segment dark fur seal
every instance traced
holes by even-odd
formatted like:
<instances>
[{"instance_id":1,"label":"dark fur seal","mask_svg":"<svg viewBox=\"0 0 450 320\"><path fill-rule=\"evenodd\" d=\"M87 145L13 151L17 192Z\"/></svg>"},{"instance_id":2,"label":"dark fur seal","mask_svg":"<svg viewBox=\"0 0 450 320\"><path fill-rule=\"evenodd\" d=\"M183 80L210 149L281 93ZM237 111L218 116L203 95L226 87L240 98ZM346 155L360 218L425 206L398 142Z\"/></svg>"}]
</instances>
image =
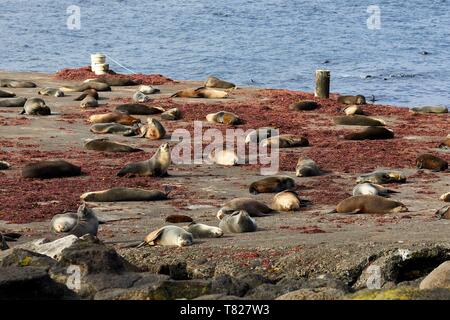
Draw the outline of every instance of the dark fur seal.
<instances>
[{"instance_id":1,"label":"dark fur seal","mask_svg":"<svg viewBox=\"0 0 450 320\"><path fill-rule=\"evenodd\" d=\"M125 78L107 77L98 77L87 82L93 82L91 81L104 83L110 86L135 86L139 84L134 80L130 78Z\"/></svg>"},{"instance_id":2,"label":"dark fur seal","mask_svg":"<svg viewBox=\"0 0 450 320\"><path fill-rule=\"evenodd\" d=\"M22 170L22 177L27 178L37 178L44 179L65 177L78 176L81 174L81 167L72 164L64 160L45 160L39 162L27 164Z\"/></svg>"},{"instance_id":3,"label":"dark fur seal","mask_svg":"<svg viewBox=\"0 0 450 320\"><path fill-rule=\"evenodd\" d=\"M237 86L233 83L225 81L213 76L209 76L205 82L204 85L204 87L218 88L225 89L229 89L234 88Z\"/></svg>"},{"instance_id":4,"label":"dark fur seal","mask_svg":"<svg viewBox=\"0 0 450 320\"><path fill-rule=\"evenodd\" d=\"M168 110L161 113L161 119L166 120L178 120L180 119L182 115L180 110L177 108L172 108Z\"/></svg>"},{"instance_id":5,"label":"dark fur seal","mask_svg":"<svg viewBox=\"0 0 450 320\"><path fill-rule=\"evenodd\" d=\"M66 86L59 88L64 92L84 92L84 91L89 89L93 89L100 92L101 91L111 91L111 87L108 84L100 82L92 81L88 81L90 82L83 83L79 85L71 86Z\"/></svg>"},{"instance_id":6,"label":"dark fur seal","mask_svg":"<svg viewBox=\"0 0 450 320\"><path fill-rule=\"evenodd\" d=\"M366 100L364 96L362 95L350 96L352 95L349 95L345 96L339 96L337 100L338 103L350 105L361 105L366 104Z\"/></svg>"},{"instance_id":7,"label":"dark fur seal","mask_svg":"<svg viewBox=\"0 0 450 320\"><path fill-rule=\"evenodd\" d=\"M301 111L314 110L318 108L319 106L319 105L316 101L312 100L301 100L290 105L289 108L290 110Z\"/></svg>"},{"instance_id":8,"label":"dark fur seal","mask_svg":"<svg viewBox=\"0 0 450 320\"><path fill-rule=\"evenodd\" d=\"M250 198L235 198L225 203L217 213L217 218L222 219L226 215L230 214L235 211L243 210L247 212L250 216L255 217L262 217L270 215L274 213L274 210L263 203L257 200Z\"/></svg>"},{"instance_id":9,"label":"dark fur seal","mask_svg":"<svg viewBox=\"0 0 450 320\"><path fill-rule=\"evenodd\" d=\"M412 112L423 113L429 113L440 114L447 113L449 112L447 107L445 106L424 106L420 107L416 107L412 108L411 109Z\"/></svg>"},{"instance_id":10,"label":"dark fur seal","mask_svg":"<svg viewBox=\"0 0 450 320\"><path fill-rule=\"evenodd\" d=\"M46 105L45 101L39 98L30 98L29 100L28 98L24 105L21 114L34 115L49 115L52 113L51 112L50 108Z\"/></svg>"},{"instance_id":11,"label":"dark fur seal","mask_svg":"<svg viewBox=\"0 0 450 320\"><path fill-rule=\"evenodd\" d=\"M297 163L296 168L296 176L299 177L304 177L317 176L321 174L321 171L317 165L312 159L304 157L300 157Z\"/></svg>"},{"instance_id":12,"label":"dark fur seal","mask_svg":"<svg viewBox=\"0 0 450 320\"><path fill-rule=\"evenodd\" d=\"M15 97L16 95L15 93L7 91L1 90L0 91L0 98L8 98Z\"/></svg>"},{"instance_id":13,"label":"dark fur seal","mask_svg":"<svg viewBox=\"0 0 450 320\"><path fill-rule=\"evenodd\" d=\"M356 181L358 183L370 183L379 184L398 183L402 183L406 182L406 176L402 173L398 171L388 171L382 170L380 171L376 171L359 176Z\"/></svg>"},{"instance_id":14,"label":"dark fur seal","mask_svg":"<svg viewBox=\"0 0 450 320\"><path fill-rule=\"evenodd\" d=\"M99 98L99 96L97 90L93 89L86 89L88 90L84 90L82 94L74 99L74 101L81 101L87 97L88 96L90 96L96 99L97 101Z\"/></svg>"},{"instance_id":15,"label":"dark fur seal","mask_svg":"<svg viewBox=\"0 0 450 320\"><path fill-rule=\"evenodd\" d=\"M266 177L252 183L249 188L249 192L252 194L265 193L277 193L286 190L291 190L295 189L296 185L294 180L290 177L286 176L272 176L270 177Z\"/></svg>"},{"instance_id":16,"label":"dark fur seal","mask_svg":"<svg viewBox=\"0 0 450 320\"><path fill-rule=\"evenodd\" d=\"M93 192L87 192L80 196L81 200L88 202L112 202L135 201L150 201L167 200L167 193L157 190L149 190L133 188L127 188L117 187L115 188Z\"/></svg>"},{"instance_id":17,"label":"dark fur seal","mask_svg":"<svg viewBox=\"0 0 450 320\"><path fill-rule=\"evenodd\" d=\"M53 217L51 223L51 228L54 232L74 235L78 237L89 234L96 237L98 230L99 222L93 210L89 208L83 203L78 209L77 213L70 213L58 214Z\"/></svg>"},{"instance_id":18,"label":"dark fur seal","mask_svg":"<svg viewBox=\"0 0 450 320\"><path fill-rule=\"evenodd\" d=\"M99 106L97 99L89 95L87 95L80 103L80 107L84 109L87 108L95 108Z\"/></svg>"},{"instance_id":19,"label":"dark fur seal","mask_svg":"<svg viewBox=\"0 0 450 320\"><path fill-rule=\"evenodd\" d=\"M388 139L392 139L394 138L394 134L392 130L382 127L368 127L366 128L360 132L355 132L348 134L344 136L344 139L349 140L369 140Z\"/></svg>"},{"instance_id":20,"label":"dark fur seal","mask_svg":"<svg viewBox=\"0 0 450 320\"><path fill-rule=\"evenodd\" d=\"M333 119L335 124L340 125L349 125L368 126L384 126L385 124L383 121L365 116L361 115L351 115L349 116L340 116L336 117Z\"/></svg>"},{"instance_id":21,"label":"dark fur seal","mask_svg":"<svg viewBox=\"0 0 450 320\"><path fill-rule=\"evenodd\" d=\"M125 144L119 143L112 141L111 141L107 138L102 138L98 139L90 139L84 144L84 148L88 150L100 151L105 152L137 152L144 151L141 149L132 147Z\"/></svg>"},{"instance_id":22,"label":"dark fur seal","mask_svg":"<svg viewBox=\"0 0 450 320\"><path fill-rule=\"evenodd\" d=\"M443 159L438 157L431 154L424 154L417 157L416 161L416 165L418 169L427 169L435 171L444 171L448 169L448 162Z\"/></svg>"},{"instance_id":23,"label":"dark fur seal","mask_svg":"<svg viewBox=\"0 0 450 320\"><path fill-rule=\"evenodd\" d=\"M99 124L95 124L90 127L90 131L97 134L106 134L110 133L115 134L132 135L136 135L135 131L137 127L128 126L116 123L97 123Z\"/></svg>"},{"instance_id":24,"label":"dark fur seal","mask_svg":"<svg viewBox=\"0 0 450 320\"><path fill-rule=\"evenodd\" d=\"M117 174L117 176L121 177L127 174L132 174L142 176L158 176L160 177L168 175L167 170L171 162L170 152L170 148L167 142L160 146L156 152L149 160L131 163L122 168Z\"/></svg>"},{"instance_id":25,"label":"dark fur seal","mask_svg":"<svg viewBox=\"0 0 450 320\"><path fill-rule=\"evenodd\" d=\"M10 168L10 164L8 162L4 161L0 161L0 170L6 170Z\"/></svg>"},{"instance_id":26,"label":"dark fur seal","mask_svg":"<svg viewBox=\"0 0 450 320\"><path fill-rule=\"evenodd\" d=\"M27 100L26 98L18 97L16 98L14 98L0 99L0 108L19 107L23 107L25 104Z\"/></svg>"},{"instance_id":27,"label":"dark fur seal","mask_svg":"<svg viewBox=\"0 0 450 320\"><path fill-rule=\"evenodd\" d=\"M121 112L132 115L149 115L158 114L164 112L164 109L159 107L150 106L143 104L135 103L131 103L129 104L124 104L118 105L115 109L116 112Z\"/></svg>"},{"instance_id":28,"label":"dark fur seal","mask_svg":"<svg viewBox=\"0 0 450 320\"><path fill-rule=\"evenodd\" d=\"M24 81L5 79L0 79L0 87L19 88L35 88L36 86L36 84L32 82L28 81Z\"/></svg>"},{"instance_id":29,"label":"dark fur seal","mask_svg":"<svg viewBox=\"0 0 450 320\"><path fill-rule=\"evenodd\" d=\"M343 200L338 204L336 208L333 212L342 213L351 213L355 214L362 213L395 213L404 212L408 211L407 207L400 202L391 200L380 196L374 195L362 195L358 196L353 196Z\"/></svg>"}]
</instances>

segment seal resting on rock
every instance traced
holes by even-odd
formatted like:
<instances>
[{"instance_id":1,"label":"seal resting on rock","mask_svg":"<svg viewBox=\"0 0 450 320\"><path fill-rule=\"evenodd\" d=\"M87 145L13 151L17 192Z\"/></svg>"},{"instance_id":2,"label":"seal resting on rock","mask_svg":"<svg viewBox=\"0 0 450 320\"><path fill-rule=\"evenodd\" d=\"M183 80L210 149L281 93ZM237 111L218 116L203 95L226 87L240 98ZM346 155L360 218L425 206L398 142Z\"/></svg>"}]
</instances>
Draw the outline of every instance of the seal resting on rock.
<instances>
[{"instance_id":1,"label":"seal resting on rock","mask_svg":"<svg viewBox=\"0 0 450 320\"><path fill-rule=\"evenodd\" d=\"M192 88L179 91L172 95L171 97L190 98L205 98L220 99L228 97L228 92L208 88L204 87L200 87L194 89Z\"/></svg>"},{"instance_id":2,"label":"seal resting on rock","mask_svg":"<svg viewBox=\"0 0 450 320\"><path fill-rule=\"evenodd\" d=\"M448 169L448 162L443 159L438 157L431 154L424 154L417 157L416 162L416 167L419 169L427 169L435 171L444 171Z\"/></svg>"},{"instance_id":3,"label":"seal resting on rock","mask_svg":"<svg viewBox=\"0 0 450 320\"><path fill-rule=\"evenodd\" d=\"M166 131L163 125L157 120L153 118L148 118L147 120L147 124L143 125L136 129L136 135L141 138L145 138L153 140L157 140L162 139L166 136Z\"/></svg>"},{"instance_id":4,"label":"seal resting on rock","mask_svg":"<svg viewBox=\"0 0 450 320\"><path fill-rule=\"evenodd\" d=\"M16 95L15 93L7 91L1 90L0 91L0 98L8 98L15 97Z\"/></svg>"},{"instance_id":5,"label":"seal resting on rock","mask_svg":"<svg viewBox=\"0 0 450 320\"><path fill-rule=\"evenodd\" d=\"M97 100L99 99L99 97L98 92L94 89L86 89L88 90L84 90L82 94L74 99L74 101L81 101L87 97L88 96L90 96Z\"/></svg>"},{"instance_id":6,"label":"seal resting on rock","mask_svg":"<svg viewBox=\"0 0 450 320\"><path fill-rule=\"evenodd\" d=\"M127 174L133 174L141 176L167 176L167 170L171 162L170 151L169 143L165 143L160 146L156 152L149 160L131 163L122 168L117 174L117 176L121 177Z\"/></svg>"},{"instance_id":7,"label":"seal resting on rock","mask_svg":"<svg viewBox=\"0 0 450 320\"><path fill-rule=\"evenodd\" d=\"M224 111L218 111L220 112L209 114L206 117L207 122L216 123L231 125L237 125L242 124L242 120L235 114L230 112Z\"/></svg>"},{"instance_id":8,"label":"seal resting on rock","mask_svg":"<svg viewBox=\"0 0 450 320\"><path fill-rule=\"evenodd\" d=\"M109 112L111 113L99 114L91 115L89 118L89 122L92 123L117 123L125 125L131 125L142 122L141 121L141 120L125 114L124 113L116 112Z\"/></svg>"},{"instance_id":9,"label":"seal resting on rock","mask_svg":"<svg viewBox=\"0 0 450 320\"><path fill-rule=\"evenodd\" d=\"M107 152L137 152L144 151L141 149L132 147L125 144L120 143L112 141L111 141L107 138L100 138L98 139L86 139L85 141L84 148L88 150Z\"/></svg>"},{"instance_id":10,"label":"seal resting on rock","mask_svg":"<svg viewBox=\"0 0 450 320\"><path fill-rule=\"evenodd\" d=\"M406 206L400 202L391 200L380 196L374 195L361 195L357 196L353 196L345 199L341 201L333 212L342 213L360 214L365 213L371 214L372 213L394 213L407 212L408 210Z\"/></svg>"},{"instance_id":11,"label":"seal resting on rock","mask_svg":"<svg viewBox=\"0 0 450 320\"><path fill-rule=\"evenodd\" d=\"M184 227L185 230L193 235L194 238L218 238L223 236L223 231L221 228L210 226L204 224L192 222L187 226Z\"/></svg>"},{"instance_id":12,"label":"seal resting on rock","mask_svg":"<svg viewBox=\"0 0 450 320\"><path fill-rule=\"evenodd\" d=\"M430 113L439 114L448 113L448 108L445 106L423 106L419 107L414 107L410 109L412 112L421 113Z\"/></svg>"},{"instance_id":13,"label":"seal resting on rock","mask_svg":"<svg viewBox=\"0 0 450 320\"><path fill-rule=\"evenodd\" d=\"M354 96L350 95L345 95L343 96L339 96L337 100L338 103L350 105L362 105L366 104L366 100L364 96L362 95L358 95Z\"/></svg>"},{"instance_id":14,"label":"seal resting on rock","mask_svg":"<svg viewBox=\"0 0 450 320\"><path fill-rule=\"evenodd\" d=\"M66 177L77 176L81 175L81 167L72 164L64 160L45 160L25 165L22 170L22 177L27 178L37 178L44 179Z\"/></svg>"},{"instance_id":15,"label":"seal resting on rock","mask_svg":"<svg viewBox=\"0 0 450 320\"><path fill-rule=\"evenodd\" d=\"M257 230L256 221L250 217L250 215L245 211L236 211L227 216L223 217L219 224L220 229L227 233L236 233L253 232Z\"/></svg>"},{"instance_id":16,"label":"seal resting on rock","mask_svg":"<svg viewBox=\"0 0 450 320\"><path fill-rule=\"evenodd\" d=\"M166 120L177 120L181 118L181 111L177 108L172 108L168 110L161 113L161 119Z\"/></svg>"},{"instance_id":17,"label":"seal resting on rock","mask_svg":"<svg viewBox=\"0 0 450 320\"><path fill-rule=\"evenodd\" d=\"M225 81L213 76L209 76L205 82L204 85L204 87L216 88L227 89L231 89L236 87L237 86L233 83Z\"/></svg>"},{"instance_id":18,"label":"seal resting on rock","mask_svg":"<svg viewBox=\"0 0 450 320\"><path fill-rule=\"evenodd\" d=\"M144 241L138 247L142 246L146 244L152 246L158 245L169 246L177 246L181 247L185 246L189 246L193 244L193 235L182 228L177 226L169 225L158 229L150 233L145 237Z\"/></svg>"},{"instance_id":19,"label":"seal resting on rock","mask_svg":"<svg viewBox=\"0 0 450 320\"><path fill-rule=\"evenodd\" d=\"M164 112L164 109L160 107L148 106L144 104L132 103L130 104L124 104L118 105L115 109L116 112L122 112L127 114L136 115L149 115L158 114Z\"/></svg>"},{"instance_id":20,"label":"seal resting on rock","mask_svg":"<svg viewBox=\"0 0 450 320\"><path fill-rule=\"evenodd\" d=\"M402 183L406 182L406 176L402 173L398 171L397 171L380 170L365 174L359 176L356 181L358 183L365 183L365 182L377 184L400 183Z\"/></svg>"},{"instance_id":21,"label":"seal resting on rock","mask_svg":"<svg viewBox=\"0 0 450 320\"><path fill-rule=\"evenodd\" d=\"M34 115L49 115L52 113L51 112L50 108L46 105L45 101L39 98L30 98L29 100L28 98L24 105L21 114Z\"/></svg>"},{"instance_id":22,"label":"seal resting on rock","mask_svg":"<svg viewBox=\"0 0 450 320\"><path fill-rule=\"evenodd\" d=\"M316 101L312 100L301 100L290 105L289 108L290 110L301 111L314 110L318 108L319 106L319 105Z\"/></svg>"},{"instance_id":23,"label":"seal resting on rock","mask_svg":"<svg viewBox=\"0 0 450 320\"><path fill-rule=\"evenodd\" d=\"M352 115L350 116L338 116L333 119L334 123L337 125L349 125L368 126L385 126L385 122L381 120L372 118L366 116L360 115Z\"/></svg>"},{"instance_id":24,"label":"seal resting on rock","mask_svg":"<svg viewBox=\"0 0 450 320\"><path fill-rule=\"evenodd\" d=\"M393 139L394 137L394 133L392 130L382 127L372 127L372 126L364 129L360 132L355 132L345 135L344 138L346 140L368 140L389 139Z\"/></svg>"},{"instance_id":25,"label":"seal resting on rock","mask_svg":"<svg viewBox=\"0 0 450 320\"><path fill-rule=\"evenodd\" d=\"M273 214L274 210L263 203L257 200L250 198L235 198L225 203L217 213L216 216L220 221L225 215L230 214L235 211L243 210L247 212L250 216L255 217L262 217Z\"/></svg>"},{"instance_id":26,"label":"seal resting on rock","mask_svg":"<svg viewBox=\"0 0 450 320\"><path fill-rule=\"evenodd\" d=\"M362 184L358 184L354 187L352 192L353 196L364 195L376 195L385 197L389 197L390 192L391 193L396 193L398 192L384 187L380 185L371 183L360 183Z\"/></svg>"},{"instance_id":27,"label":"seal resting on rock","mask_svg":"<svg viewBox=\"0 0 450 320\"><path fill-rule=\"evenodd\" d=\"M278 211L296 211L300 210L301 204L301 200L299 196L294 192L292 191L283 191L281 192L276 194L273 199L271 206L272 209Z\"/></svg>"},{"instance_id":28,"label":"seal resting on rock","mask_svg":"<svg viewBox=\"0 0 450 320\"><path fill-rule=\"evenodd\" d=\"M291 190L295 189L296 185L294 179L288 176L272 176L264 178L259 180L252 183L249 188L249 192L252 194L265 193L273 193L280 192L286 190Z\"/></svg>"},{"instance_id":29,"label":"seal resting on rock","mask_svg":"<svg viewBox=\"0 0 450 320\"><path fill-rule=\"evenodd\" d=\"M0 87L19 88L35 88L36 86L37 85L33 82L27 81L14 80L8 79L0 79Z\"/></svg>"},{"instance_id":30,"label":"seal resting on rock","mask_svg":"<svg viewBox=\"0 0 450 320\"><path fill-rule=\"evenodd\" d=\"M130 188L116 187L110 189L92 192L85 193L80 196L81 200L88 202L111 202L134 201L150 201L167 200L167 193L157 190L149 190L134 188Z\"/></svg>"},{"instance_id":31,"label":"seal resting on rock","mask_svg":"<svg viewBox=\"0 0 450 320\"><path fill-rule=\"evenodd\" d=\"M51 96L58 97L62 97L64 96L64 92L58 89L52 88L45 88L39 91L38 92L39 95Z\"/></svg>"},{"instance_id":32,"label":"seal resting on rock","mask_svg":"<svg viewBox=\"0 0 450 320\"><path fill-rule=\"evenodd\" d=\"M309 146L309 142L307 138L305 137L298 136L289 134L282 134L284 135L275 136L262 140L260 144L261 144L262 147L272 146L280 148L281 148L304 147Z\"/></svg>"},{"instance_id":33,"label":"seal resting on rock","mask_svg":"<svg viewBox=\"0 0 450 320\"><path fill-rule=\"evenodd\" d=\"M445 206L435 212L435 216L439 219L443 219L450 220L450 205L446 205L448 206Z\"/></svg>"},{"instance_id":34,"label":"seal resting on rock","mask_svg":"<svg viewBox=\"0 0 450 320\"><path fill-rule=\"evenodd\" d=\"M16 97L18 98L14 98L0 99L0 108L19 107L23 107L28 99L21 97Z\"/></svg>"},{"instance_id":35,"label":"seal resting on rock","mask_svg":"<svg viewBox=\"0 0 450 320\"><path fill-rule=\"evenodd\" d=\"M70 213L58 214L53 217L51 221L51 228L54 232L74 235L78 237L88 234L95 236L97 235L99 223L97 218L93 210L89 208L83 203L78 209L77 213Z\"/></svg>"},{"instance_id":36,"label":"seal resting on rock","mask_svg":"<svg viewBox=\"0 0 450 320\"><path fill-rule=\"evenodd\" d=\"M296 168L296 176L299 177L304 177L317 176L321 174L321 172L319 168L316 163L312 159L303 157L300 157L297 163Z\"/></svg>"}]
</instances>

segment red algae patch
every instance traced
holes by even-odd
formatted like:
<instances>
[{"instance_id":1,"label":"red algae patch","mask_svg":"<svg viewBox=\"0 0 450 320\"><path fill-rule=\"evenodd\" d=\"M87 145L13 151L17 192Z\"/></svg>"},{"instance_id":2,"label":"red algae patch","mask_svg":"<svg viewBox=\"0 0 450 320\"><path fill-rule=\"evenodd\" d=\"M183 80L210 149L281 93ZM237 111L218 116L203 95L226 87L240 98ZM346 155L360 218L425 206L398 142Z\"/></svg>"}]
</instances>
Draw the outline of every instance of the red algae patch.
<instances>
[{"instance_id":1,"label":"red algae patch","mask_svg":"<svg viewBox=\"0 0 450 320\"><path fill-rule=\"evenodd\" d=\"M13 117L4 117L0 116L0 126L18 126L27 125L31 123L31 120L27 118L23 117L11 118Z\"/></svg>"}]
</instances>

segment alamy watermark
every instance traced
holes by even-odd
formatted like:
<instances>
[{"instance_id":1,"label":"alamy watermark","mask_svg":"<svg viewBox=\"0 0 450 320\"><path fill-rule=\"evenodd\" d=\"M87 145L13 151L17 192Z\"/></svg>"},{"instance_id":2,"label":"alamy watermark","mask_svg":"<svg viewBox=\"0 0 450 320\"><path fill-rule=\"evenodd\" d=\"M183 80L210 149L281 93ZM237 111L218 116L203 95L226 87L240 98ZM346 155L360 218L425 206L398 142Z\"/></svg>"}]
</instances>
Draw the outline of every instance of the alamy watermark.
<instances>
[{"instance_id":1,"label":"alamy watermark","mask_svg":"<svg viewBox=\"0 0 450 320\"><path fill-rule=\"evenodd\" d=\"M66 12L69 16L66 21L67 28L70 30L80 30L81 28L81 9L79 6L75 5L69 5L71 6L67 7Z\"/></svg>"},{"instance_id":2,"label":"alamy watermark","mask_svg":"<svg viewBox=\"0 0 450 320\"><path fill-rule=\"evenodd\" d=\"M80 266L74 265L70 265L67 269L66 271L69 276L66 281L66 286L70 289L76 291L82 290L81 289L81 270Z\"/></svg>"},{"instance_id":3,"label":"alamy watermark","mask_svg":"<svg viewBox=\"0 0 450 320\"><path fill-rule=\"evenodd\" d=\"M369 276L366 282L366 285L368 289L381 289L382 283L382 274L380 266L376 265L370 265L365 272L369 274Z\"/></svg>"},{"instance_id":4,"label":"alamy watermark","mask_svg":"<svg viewBox=\"0 0 450 320\"><path fill-rule=\"evenodd\" d=\"M367 28L371 30L377 30L381 29L381 11L379 6L375 5L371 5L367 7L367 13L371 14L367 20Z\"/></svg>"}]
</instances>

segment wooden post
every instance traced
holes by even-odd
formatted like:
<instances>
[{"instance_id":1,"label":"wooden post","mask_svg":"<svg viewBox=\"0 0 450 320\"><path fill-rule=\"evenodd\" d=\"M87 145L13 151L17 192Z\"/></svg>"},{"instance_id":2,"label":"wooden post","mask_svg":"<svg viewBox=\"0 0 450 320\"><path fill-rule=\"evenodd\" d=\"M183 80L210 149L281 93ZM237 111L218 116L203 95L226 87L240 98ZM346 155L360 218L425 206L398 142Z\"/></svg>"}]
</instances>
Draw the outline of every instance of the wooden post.
<instances>
[{"instance_id":1,"label":"wooden post","mask_svg":"<svg viewBox=\"0 0 450 320\"><path fill-rule=\"evenodd\" d=\"M329 98L330 88L330 71L328 70L316 70L316 79L315 97L324 98L328 99Z\"/></svg>"}]
</instances>

